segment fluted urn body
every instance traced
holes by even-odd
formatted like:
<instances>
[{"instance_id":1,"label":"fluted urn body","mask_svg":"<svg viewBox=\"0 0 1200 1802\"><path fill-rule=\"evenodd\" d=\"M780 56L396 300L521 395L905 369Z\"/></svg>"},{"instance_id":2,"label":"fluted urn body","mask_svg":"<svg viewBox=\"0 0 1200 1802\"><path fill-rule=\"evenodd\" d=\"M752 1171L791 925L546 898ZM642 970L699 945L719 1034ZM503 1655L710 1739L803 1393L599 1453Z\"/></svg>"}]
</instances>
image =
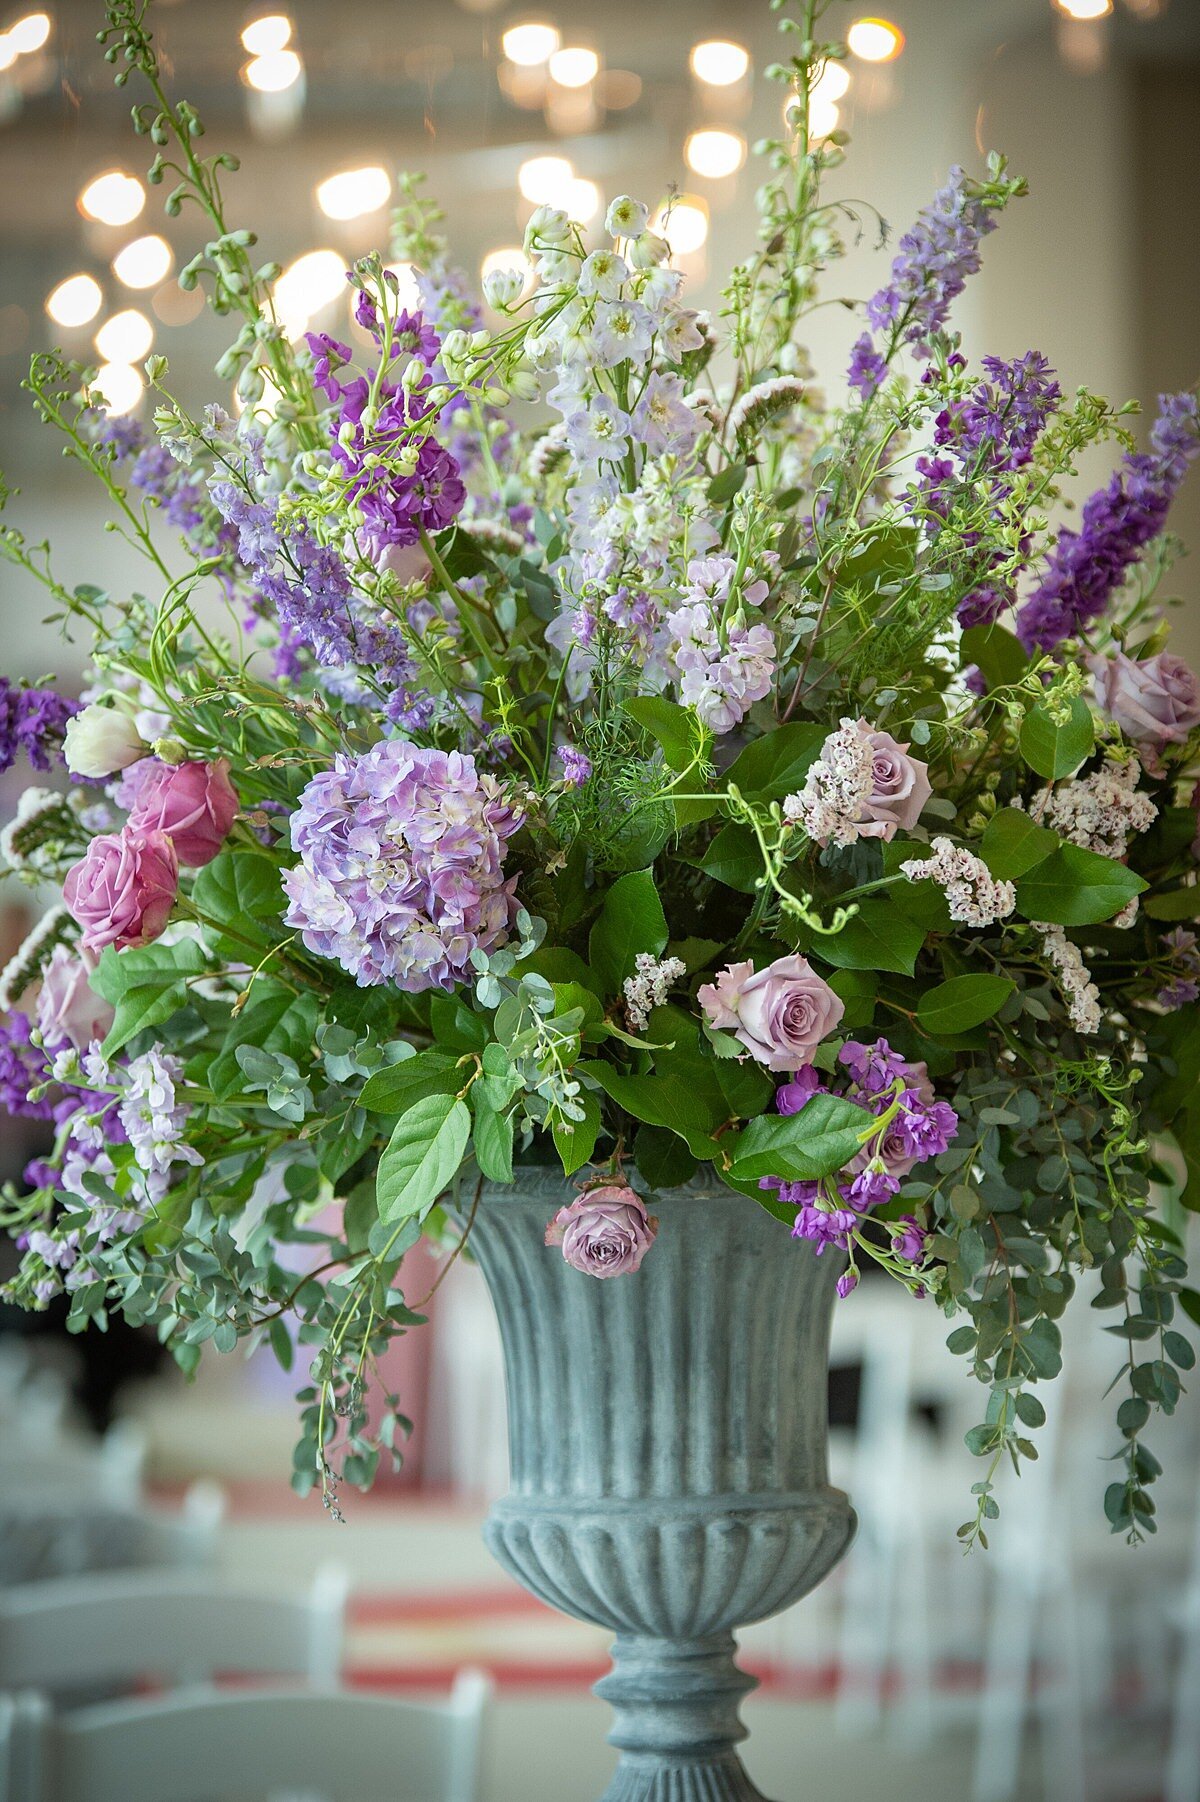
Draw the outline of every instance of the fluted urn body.
<instances>
[{"instance_id":1,"label":"fluted urn body","mask_svg":"<svg viewBox=\"0 0 1200 1802\"><path fill-rule=\"evenodd\" d=\"M512 1492L492 1510L484 1532L495 1556L526 1588L559 1610L615 1631L614 1669L596 1688L613 1705L620 1766L602 1802L763 1802L734 1749L744 1734L738 1701L755 1683L734 1664L733 1629L773 1614L813 1589L845 1552L855 1524L848 1500L828 1485L826 1460L828 1332L837 1268L749 1199L708 1178L658 1195L659 1234L638 1272L602 1280L577 1272L543 1242L546 1222L572 1195L560 1176L520 1170L514 1185L484 1191L470 1235L497 1311L505 1350Z\"/></svg>"}]
</instances>

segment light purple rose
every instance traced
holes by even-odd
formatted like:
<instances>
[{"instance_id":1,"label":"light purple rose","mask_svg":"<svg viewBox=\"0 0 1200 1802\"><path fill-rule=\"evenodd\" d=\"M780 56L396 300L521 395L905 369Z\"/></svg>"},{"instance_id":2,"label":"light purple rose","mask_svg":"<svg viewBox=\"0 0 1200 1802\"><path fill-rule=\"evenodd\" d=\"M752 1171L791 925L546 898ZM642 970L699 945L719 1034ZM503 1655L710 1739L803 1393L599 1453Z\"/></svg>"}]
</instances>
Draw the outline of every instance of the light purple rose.
<instances>
[{"instance_id":1,"label":"light purple rose","mask_svg":"<svg viewBox=\"0 0 1200 1802\"><path fill-rule=\"evenodd\" d=\"M1165 652L1140 662L1119 651L1108 657L1092 659L1091 664L1098 704L1128 738L1139 744L1157 747L1183 742L1200 722L1200 681L1188 665L1173 653Z\"/></svg>"},{"instance_id":2,"label":"light purple rose","mask_svg":"<svg viewBox=\"0 0 1200 1802\"><path fill-rule=\"evenodd\" d=\"M863 720L855 722L860 733L872 746L872 790L861 809L858 836L891 841L898 829L910 830L916 823L932 792L927 764L908 755L908 745L897 743L887 731L871 730Z\"/></svg>"},{"instance_id":3,"label":"light purple rose","mask_svg":"<svg viewBox=\"0 0 1200 1802\"><path fill-rule=\"evenodd\" d=\"M732 1031L756 1060L775 1071L791 1071L810 1063L818 1044L836 1027L844 1012L843 1002L803 957L794 953L776 960L757 974L751 961L734 964L718 974L715 983L702 986L697 996L711 1023L718 1029Z\"/></svg>"},{"instance_id":4,"label":"light purple rose","mask_svg":"<svg viewBox=\"0 0 1200 1802\"><path fill-rule=\"evenodd\" d=\"M606 1182L585 1190L574 1202L559 1210L546 1229L546 1245L561 1244L564 1260L579 1272L599 1278L607 1278L637 1271L657 1232L657 1219L648 1215L641 1199L631 1187Z\"/></svg>"},{"instance_id":5,"label":"light purple rose","mask_svg":"<svg viewBox=\"0 0 1200 1802\"><path fill-rule=\"evenodd\" d=\"M85 1052L91 1043L105 1038L114 1020L114 1011L111 1005L90 986L90 974L97 960L87 951L77 952L61 944L56 946L43 973L37 1005L37 1024L46 1045L52 1049L67 1041L79 1052Z\"/></svg>"},{"instance_id":6,"label":"light purple rose","mask_svg":"<svg viewBox=\"0 0 1200 1802\"><path fill-rule=\"evenodd\" d=\"M119 833L99 835L92 840L83 859L72 867L64 882L64 900L69 911L82 927L81 942L85 949L98 952L111 943L118 949L143 945L158 937L166 926L176 898L178 883L178 861L170 838L161 831L141 832L126 825Z\"/></svg>"}]
</instances>

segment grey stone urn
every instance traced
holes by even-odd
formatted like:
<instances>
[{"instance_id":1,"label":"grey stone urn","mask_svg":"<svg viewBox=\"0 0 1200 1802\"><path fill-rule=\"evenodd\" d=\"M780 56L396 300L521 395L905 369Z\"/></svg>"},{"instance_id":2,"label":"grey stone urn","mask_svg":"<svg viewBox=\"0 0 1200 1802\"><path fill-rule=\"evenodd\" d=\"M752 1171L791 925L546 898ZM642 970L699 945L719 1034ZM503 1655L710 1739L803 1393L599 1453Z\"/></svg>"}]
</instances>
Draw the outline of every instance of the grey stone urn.
<instances>
[{"instance_id":1,"label":"grey stone urn","mask_svg":"<svg viewBox=\"0 0 1200 1802\"><path fill-rule=\"evenodd\" d=\"M814 1588L847 1550L855 1520L845 1495L827 1485L827 1337L839 1261L790 1238L786 1225L710 1176L658 1195L658 1236L637 1273L601 1280L576 1272L543 1239L547 1220L575 1193L559 1174L527 1169L512 1186L484 1189L469 1239L496 1306L505 1352L512 1492L492 1509L484 1533L494 1556L524 1587L558 1610L615 1631L614 1668L596 1687L617 1716L610 1739L622 1756L602 1802L765 1802L734 1749L746 1732L737 1714L740 1700L756 1683L736 1666L733 1629L776 1613Z\"/></svg>"}]
</instances>

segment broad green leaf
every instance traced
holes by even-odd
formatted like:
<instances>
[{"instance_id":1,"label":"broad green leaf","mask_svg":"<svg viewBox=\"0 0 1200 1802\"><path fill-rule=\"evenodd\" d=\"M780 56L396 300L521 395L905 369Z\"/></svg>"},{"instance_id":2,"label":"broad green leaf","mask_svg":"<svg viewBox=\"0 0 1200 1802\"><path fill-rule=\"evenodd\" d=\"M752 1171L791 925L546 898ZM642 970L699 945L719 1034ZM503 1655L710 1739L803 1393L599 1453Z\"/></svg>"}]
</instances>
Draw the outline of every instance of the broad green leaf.
<instances>
[{"instance_id":1,"label":"broad green leaf","mask_svg":"<svg viewBox=\"0 0 1200 1802\"><path fill-rule=\"evenodd\" d=\"M975 665L980 669L990 689L1012 685L1019 681L1028 663L1028 658L1018 639L1001 625L995 624L970 627L963 632L960 642L962 666Z\"/></svg>"},{"instance_id":2,"label":"broad green leaf","mask_svg":"<svg viewBox=\"0 0 1200 1802\"><path fill-rule=\"evenodd\" d=\"M926 935L923 926L886 900L874 899L862 903L857 914L836 934L814 934L808 944L808 953L837 968L883 971L912 975Z\"/></svg>"},{"instance_id":3,"label":"broad green leaf","mask_svg":"<svg viewBox=\"0 0 1200 1802\"><path fill-rule=\"evenodd\" d=\"M829 979L830 986L845 1006L838 1030L846 1033L853 1033L869 1025L873 1018L879 985L874 972L849 969L835 971Z\"/></svg>"},{"instance_id":4,"label":"broad green leaf","mask_svg":"<svg viewBox=\"0 0 1200 1802\"><path fill-rule=\"evenodd\" d=\"M264 853L248 850L225 850L195 875L192 891L192 902L206 922L209 935L220 949L245 961L246 946L267 945L275 935L284 906L280 869Z\"/></svg>"},{"instance_id":5,"label":"broad green leaf","mask_svg":"<svg viewBox=\"0 0 1200 1802\"><path fill-rule=\"evenodd\" d=\"M697 1169L697 1161L684 1142L668 1130L646 1125L639 1127L634 1139L634 1156L638 1169L647 1182L656 1189L677 1187L687 1182Z\"/></svg>"},{"instance_id":6,"label":"broad green leaf","mask_svg":"<svg viewBox=\"0 0 1200 1802\"><path fill-rule=\"evenodd\" d=\"M514 1132L511 1114L496 1111L482 1082L476 1082L470 1091L474 1122L473 1133L473 1146L476 1160L482 1173L491 1181L507 1184L513 1181L513 1152Z\"/></svg>"},{"instance_id":7,"label":"broad green leaf","mask_svg":"<svg viewBox=\"0 0 1200 1802\"><path fill-rule=\"evenodd\" d=\"M753 832L746 826L730 824L720 829L696 866L712 879L743 893L753 893L763 875L763 859Z\"/></svg>"},{"instance_id":8,"label":"broad green leaf","mask_svg":"<svg viewBox=\"0 0 1200 1802\"><path fill-rule=\"evenodd\" d=\"M792 722L778 727L750 743L735 760L727 772L726 781L749 799L782 799L802 786L810 766L815 761L828 734L826 727L810 722Z\"/></svg>"},{"instance_id":9,"label":"broad green leaf","mask_svg":"<svg viewBox=\"0 0 1200 1802\"><path fill-rule=\"evenodd\" d=\"M1094 722L1086 702L1077 695L1069 704L1069 712L1064 724L1057 724L1045 705L1039 704L1032 708L1023 722L1019 739L1021 755L1030 768L1047 780L1057 780L1073 773L1094 748L1095 736Z\"/></svg>"},{"instance_id":10,"label":"broad green leaf","mask_svg":"<svg viewBox=\"0 0 1200 1802\"><path fill-rule=\"evenodd\" d=\"M1014 880L1024 875L1051 854L1060 843L1057 834L1033 821L1021 809L1005 808L1000 810L989 820L979 847L980 855L993 875L1000 879Z\"/></svg>"},{"instance_id":11,"label":"broad green leaf","mask_svg":"<svg viewBox=\"0 0 1200 1802\"><path fill-rule=\"evenodd\" d=\"M634 972L637 953L661 954L669 933L652 870L631 871L619 878L607 892L599 919L593 927L589 941L589 957L603 994L617 994L626 978Z\"/></svg>"},{"instance_id":12,"label":"broad green leaf","mask_svg":"<svg viewBox=\"0 0 1200 1802\"><path fill-rule=\"evenodd\" d=\"M734 1118L751 1120L760 1115L773 1099L775 1085L762 1067L749 1058L738 1060L717 1060L714 1065L716 1077L730 1116Z\"/></svg>"},{"instance_id":13,"label":"broad green leaf","mask_svg":"<svg viewBox=\"0 0 1200 1802\"><path fill-rule=\"evenodd\" d=\"M428 1096L452 1094L462 1086L465 1078L454 1056L436 1051L424 1051L403 1062L378 1071L367 1080L359 1098L361 1105L376 1113L403 1114L416 1102Z\"/></svg>"},{"instance_id":14,"label":"broad green leaf","mask_svg":"<svg viewBox=\"0 0 1200 1802\"><path fill-rule=\"evenodd\" d=\"M601 1126L601 1113L599 1103L594 1094L585 1091L579 1098L586 1112L584 1120L571 1123L569 1131L565 1123L552 1128L552 1136L561 1160L565 1175L571 1175L591 1158Z\"/></svg>"},{"instance_id":15,"label":"broad green leaf","mask_svg":"<svg viewBox=\"0 0 1200 1802\"><path fill-rule=\"evenodd\" d=\"M207 966L202 948L191 938L169 945L161 943L119 951L107 947L90 979L92 987L115 1007L115 1018L101 1050L109 1058L142 1030L160 1024L188 1004L187 978L201 975Z\"/></svg>"},{"instance_id":16,"label":"broad green leaf","mask_svg":"<svg viewBox=\"0 0 1200 1802\"><path fill-rule=\"evenodd\" d=\"M682 1079L676 1076L630 1075L601 1060L586 1060L576 1067L579 1073L591 1076L618 1105L639 1121L666 1128L680 1136L698 1158L712 1159L719 1148L711 1135L713 1128L721 1123L705 1105L703 1099Z\"/></svg>"},{"instance_id":17,"label":"broad green leaf","mask_svg":"<svg viewBox=\"0 0 1200 1802\"><path fill-rule=\"evenodd\" d=\"M238 1014L232 1017L224 1034L223 1049L210 1065L207 1074L208 1085L219 1101L233 1094L241 1085L241 1071L234 1054L239 1045L252 1043L268 1051L283 1053L301 1063L312 1042L318 1019L317 997L309 994L298 995L280 985L258 979L250 989L250 998Z\"/></svg>"},{"instance_id":18,"label":"broad green leaf","mask_svg":"<svg viewBox=\"0 0 1200 1802\"><path fill-rule=\"evenodd\" d=\"M435 1043L439 1048L457 1053L482 1050L489 1038L489 1023L457 996L436 993L430 1001L430 1027Z\"/></svg>"},{"instance_id":19,"label":"broad green leaf","mask_svg":"<svg viewBox=\"0 0 1200 1802\"><path fill-rule=\"evenodd\" d=\"M423 1217L451 1183L461 1164L470 1133L471 1115L464 1101L448 1095L430 1094L410 1106L397 1122L390 1141L381 1158L376 1184L380 1220L387 1225L410 1216Z\"/></svg>"},{"instance_id":20,"label":"broad green leaf","mask_svg":"<svg viewBox=\"0 0 1200 1802\"><path fill-rule=\"evenodd\" d=\"M861 1148L861 1135L872 1127L875 1118L865 1110L841 1098L826 1094L816 1094L794 1116L762 1115L747 1126L735 1144L731 1175L743 1181L774 1175L789 1181L814 1180L842 1169Z\"/></svg>"},{"instance_id":21,"label":"broad green leaf","mask_svg":"<svg viewBox=\"0 0 1200 1802\"><path fill-rule=\"evenodd\" d=\"M643 696L626 702L623 710L661 745L666 764L674 771L684 771L691 764L702 742L709 736L694 712L660 696Z\"/></svg>"},{"instance_id":22,"label":"broad green leaf","mask_svg":"<svg viewBox=\"0 0 1200 1802\"><path fill-rule=\"evenodd\" d=\"M731 464L713 476L708 485L708 497L715 505L721 505L731 500L739 493L745 482L749 466L743 462Z\"/></svg>"},{"instance_id":23,"label":"broad green leaf","mask_svg":"<svg viewBox=\"0 0 1200 1802\"><path fill-rule=\"evenodd\" d=\"M1070 926L1100 923L1113 917L1134 897L1146 889L1146 882L1123 864L1067 842L1034 868L1016 884L1016 906L1026 919Z\"/></svg>"},{"instance_id":24,"label":"broad green leaf","mask_svg":"<svg viewBox=\"0 0 1200 1802\"><path fill-rule=\"evenodd\" d=\"M1142 904L1145 912L1152 918L1165 921L1189 920L1200 916L1200 884L1188 887L1164 891L1147 897Z\"/></svg>"},{"instance_id":25,"label":"broad green leaf","mask_svg":"<svg viewBox=\"0 0 1200 1802\"><path fill-rule=\"evenodd\" d=\"M993 1017L1016 987L1010 978L980 972L951 978L926 992L917 1004L916 1017L922 1027L937 1035L961 1033Z\"/></svg>"}]
</instances>

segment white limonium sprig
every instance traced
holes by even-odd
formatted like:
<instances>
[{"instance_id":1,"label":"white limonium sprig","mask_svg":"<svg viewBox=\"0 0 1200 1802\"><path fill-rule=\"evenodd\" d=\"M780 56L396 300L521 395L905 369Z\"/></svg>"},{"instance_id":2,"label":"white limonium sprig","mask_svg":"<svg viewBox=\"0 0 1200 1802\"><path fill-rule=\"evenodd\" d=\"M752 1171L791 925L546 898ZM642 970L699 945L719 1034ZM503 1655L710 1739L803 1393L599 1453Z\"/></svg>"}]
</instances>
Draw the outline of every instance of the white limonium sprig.
<instances>
[{"instance_id":1,"label":"white limonium sprig","mask_svg":"<svg viewBox=\"0 0 1200 1802\"><path fill-rule=\"evenodd\" d=\"M0 971L0 1013L13 1008L25 992L38 982L56 947L75 945L79 936L78 925L64 905L56 904L47 911L26 936L17 951Z\"/></svg>"}]
</instances>

